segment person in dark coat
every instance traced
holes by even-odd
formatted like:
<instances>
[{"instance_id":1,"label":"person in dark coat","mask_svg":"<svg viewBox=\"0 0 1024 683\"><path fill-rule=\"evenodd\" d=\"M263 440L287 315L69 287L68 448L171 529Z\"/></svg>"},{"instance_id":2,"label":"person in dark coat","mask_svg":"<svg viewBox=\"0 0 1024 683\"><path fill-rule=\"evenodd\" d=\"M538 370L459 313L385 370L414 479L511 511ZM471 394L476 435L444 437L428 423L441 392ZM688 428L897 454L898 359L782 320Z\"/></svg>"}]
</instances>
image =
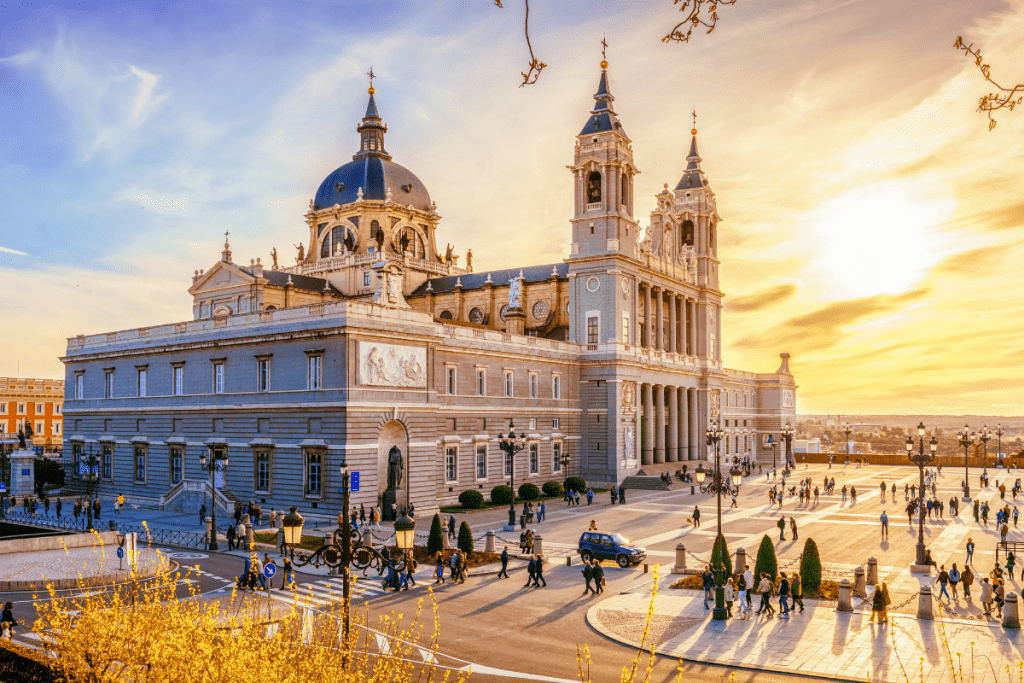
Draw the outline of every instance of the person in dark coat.
<instances>
[{"instance_id":1,"label":"person in dark coat","mask_svg":"<svg viewBox=\"0 0 1024 683\"><path fill-rule=\"evenodd\" d=\"M448 533L449 537L453 539L456 538L456 520L454 516L455 515L451 515L449 521L448 529Z\"/></svg>"},{"instance_id":2,"label":"person in dark coat","mask_svg":"<svg viewBox=\"0 0 1024 683\"><path fill-rule=\"evenodd\" d=\"M55 510L56 508L56 515L58 518L61 517L62 510L63 504L62 506L62 501L58 496L56 503Z\"/></svg>"},{"instance_id":3,"label":"person in dark coat","mask_svg":"<svg viewBox=\"0 0 1024 683\"><path fill-rule=\"evenodd\" d=\"M6 602L3 609L2 616L0 619L0 633L2 633L4 638L9 640L14 633L14 629L19 623L13 618L13 606L12 602Z\"/></svg>"},{"instance_id":4,"label":"person in dark coat","mask_svg":"<svg viewBox=\"0 0 1024 683\"><path fill-rule=\"evenodd\" d=\"M604 579L604 572L599 561L595 560L593 564L593 578L595 582L595 586L596 594L602 594L604 591L603 585Z\"/></svg>"},{"instance_id":5,"label":"person in dark coat","mask_svg":"<svg viewBox=\"0 0 1024 683\"><path fill-rule=\"evenodd\" d=\"M541 587L539 582L542 582L544 587L546 587L546 581L543 575L543 569L544 561L542 555L537 555L536 560L534 576L534 587Z\"/></svg>"},{"instance_id":6,"label":"person in dark coat","mask_svg":"<svg viewBox=\"0 0 1024 683\"><path fill-rule=\"evenodd\" d=\"M500 572L498 574L497 578L509 578L507 572L507 568L509 560L508 547L509 546L505 546L501 554L501 563L502 567Z\"/></svg>"},{"instance_id":7,"label":"person in dark coat","mask_svg":"<svg viewBox=\"0 0 1024 683\"><path fill-rule=\"evenodd\" d=\"M625 499L625 490L624 488L620 486L619 489L619 504L625 504L626 500Z\"/></svg>"},{"instance_id":8,"label":"person in dark coat","mask_svg":"<svg viewBox=\"0 0 1024 683\"><path fill-rule=\"evenodd\" d=\"M616 502L617 491L617 487L612 487L610 490L611 503L613 506Z\"/></svg>"},{"instance_id":9,"label":"person in dark coat","mask_svg":"<svg viewBox=\"0 0 1024 683\"><path fill-rule=\"evenodd\" d=\"M101 515L101 502L98 497L93 503L94 515L95 519L99 520Z\"/></svg>"},{"instance_id":10,"label":"person in dark coat","mask_svg":"<svg viewBox=\"0 0 1024 683\"><path fill-rule=\"evenodd\" d=\"M532 555L527 567L528 571L528 577L527 582L523 587L529 587L532 583L536 584L536 559Z\"/></svg>"},{"instance_id":11,"label":"person in dark coat","mask_svg":"<svg viewBox=\"0 0 1024 683\"><path fill-rule=\"evenodd\" d=\"M236 534L234 525L229 523L227 527L226 536L228 543L228 547L229 551L235 549L235 542Z\"/></svg>"},{"instance_id":12,"label":"person in dark coat","mask_svg":"<svg viewBox=\"0 0 1024 683\"><path fill-rule=\"evenodd\" d=\"M206 508L205 503L203 503L200 508L199 513L199 520L201 524L205 523L207 509Z\"/></svg>"},{"instance_id":13,"label":"person in dark coat","mask_svg":"<svg viewBox=\"0 0 1024 683\"><path fill-rule=\"evenodd\" d=\"M593 568L590 562L584 559L582 573L586 583L586 586L583 595L587 595L588 593L595 592L591 586L591 582L593 578Z\"/></svg>"}]
</instances>

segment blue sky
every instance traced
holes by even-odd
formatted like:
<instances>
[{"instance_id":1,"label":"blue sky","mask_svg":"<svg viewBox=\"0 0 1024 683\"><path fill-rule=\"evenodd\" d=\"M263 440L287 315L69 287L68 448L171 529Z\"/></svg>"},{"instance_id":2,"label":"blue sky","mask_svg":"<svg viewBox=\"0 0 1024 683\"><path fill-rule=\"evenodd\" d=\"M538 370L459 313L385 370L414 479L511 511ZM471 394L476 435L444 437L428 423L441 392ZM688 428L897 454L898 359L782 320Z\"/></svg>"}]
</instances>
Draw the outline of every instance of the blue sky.
<instances>
[{"instance_id":1,"label":"blue sky","mask_svg":"<svg viewBox=\"0 0 1024 683\"><path fill-rule=\"evenodd\" d=\"M779 351L790 350L801 385L801 411L1021 412L1006 393L1024 378L1002 370L1021 349L1014 324L1022 305L1009 295L1021 281L1012 265L1022 248L1021 113L1004 114L993 133L973 108L986 87L973 65L950 47L957 34L983 45L1005 81L1024 79L1024 5L1019 1L899 3L864 0L749 1L720 9L720 27L685 46L658 42L678 18L670 0L532 1L531 20L534 52L549 65L535 86L518 88L527 55L522 35L523 2L473 2L104 2L0 3L0 274L7 285L0 312L16 332L0 339L0 373L59 377L65 337L188 319L190 274L215 262L226 229L237 261L287 252L305 236L302 215L321 180L354 153L371 64L390 153L423 180L443 217L438 241L473 250L477 269L558 262L568 254L572 147L597 85L601 35L607 35L612 93L639 165L637 216L644 227L656 193L680 176L696 106L704 166L718 195L722 216L723 286L736 308L723 319L727 365L771 372ZM989 323L967 338L948 319L992 310ZM950 391L949 367L973 383L969 391ZM896 371L907 375L896 387L886 380Z\"/></svg>"}]
</instances>

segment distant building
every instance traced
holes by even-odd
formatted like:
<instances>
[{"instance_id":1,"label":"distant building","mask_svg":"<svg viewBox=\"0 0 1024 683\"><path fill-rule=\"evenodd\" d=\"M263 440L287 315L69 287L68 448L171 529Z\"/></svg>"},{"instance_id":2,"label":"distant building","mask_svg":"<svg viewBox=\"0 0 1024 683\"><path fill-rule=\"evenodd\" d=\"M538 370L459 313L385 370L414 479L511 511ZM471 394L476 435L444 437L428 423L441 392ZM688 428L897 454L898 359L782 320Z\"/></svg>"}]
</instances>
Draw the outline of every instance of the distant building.
<instances>
[{"instance_id":1,"label":"distant building","mask_svg":"<svg viewBox=\"0 0 1024 683\"><path fill-rule=\"evenodd\" d=\"M8 435L0 438L4 443L11 443L14 436L26 423L31 425L33 430L32 445L42 452L58 450L62 447L63 427L64 380L0 377L0 435Z\"/></svg>"},{"instance_id":2,"label":"distant building","mask_svg":"<svg viewBox=\"0 0 1024 683\"><path fill-rule=\"evenodd\" d=\"M798 454L815 453L821 453L821 440L816 438L817 439L802 439L793 441L793 452Z\"/></svg>"}]
</instances>

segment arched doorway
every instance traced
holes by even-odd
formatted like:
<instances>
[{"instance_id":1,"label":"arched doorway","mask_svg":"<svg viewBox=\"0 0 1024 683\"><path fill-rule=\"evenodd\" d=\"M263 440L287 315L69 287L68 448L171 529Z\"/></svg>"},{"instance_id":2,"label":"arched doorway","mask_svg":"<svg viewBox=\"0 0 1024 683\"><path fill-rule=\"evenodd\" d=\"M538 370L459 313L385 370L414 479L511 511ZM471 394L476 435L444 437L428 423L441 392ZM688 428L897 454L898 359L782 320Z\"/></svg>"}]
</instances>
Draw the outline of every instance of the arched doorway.
<instances>
[{"instance_id":1,"label":"arched doorway","mask_svg":"<svg viewBox=\"0 0 1024 683\"><path fill-rule=\"evenodd\" d=\"M382 512L383 519L389 521L395 519L395 512L408 505L409 470L408 433L404 424L397 420L391 420L382 425L378 438L377 483L377 500ZM400 470L396 489L389 489L389 473L392 468L392 449L396 449L401 460L394 466Z\"/></svg>"}]
</instances>

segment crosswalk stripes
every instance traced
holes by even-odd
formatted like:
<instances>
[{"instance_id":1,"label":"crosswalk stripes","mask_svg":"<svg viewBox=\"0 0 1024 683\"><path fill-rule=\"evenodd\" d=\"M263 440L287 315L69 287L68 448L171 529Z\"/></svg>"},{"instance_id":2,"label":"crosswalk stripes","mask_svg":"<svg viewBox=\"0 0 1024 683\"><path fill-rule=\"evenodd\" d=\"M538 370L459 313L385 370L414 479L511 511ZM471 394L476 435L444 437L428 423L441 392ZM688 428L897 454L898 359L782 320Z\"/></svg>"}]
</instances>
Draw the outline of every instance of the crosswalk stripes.
<instances>
[{"instance_id":1,"label":"crosswalk stripes","mask_svg":"<svg viewBox=\"0 0 1024 683\"><path fill-rule=\"evenodd\" d=\"M268 596L273 599L290 605L316 607L342 601L343 583L342 579L332 579L330 580L320 580L299 585L292 591L284 591L272 590L268 591ZM355 580L351 586L351 597L353 601L363 598L368 599L382 594L386 591L380 586L380 579Z\"/></svg>"}]
</instances>

